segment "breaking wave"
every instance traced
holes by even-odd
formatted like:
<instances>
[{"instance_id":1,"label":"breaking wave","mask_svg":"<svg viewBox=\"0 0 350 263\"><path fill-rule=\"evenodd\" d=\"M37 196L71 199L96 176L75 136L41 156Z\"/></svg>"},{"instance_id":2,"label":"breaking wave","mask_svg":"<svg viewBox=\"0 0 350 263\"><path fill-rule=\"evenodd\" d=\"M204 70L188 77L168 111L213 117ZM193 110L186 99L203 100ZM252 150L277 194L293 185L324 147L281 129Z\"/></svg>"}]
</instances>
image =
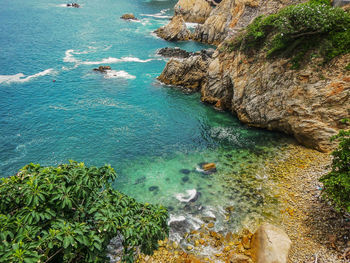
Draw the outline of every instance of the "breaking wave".
<instances>
[{"instance_id":1,"label":"breaking wave","mask_svg":"<svg viewBox=\"0 0 350 263\"><path fill-rule=\"evenodd\" d=\"M54 70L51 68L35 74L27 76L22 73L20 73L13 75L0 75L0 84L5 83L5 84L16 83L22 83L27 82L31 80L42 76L49 75L54 73Z\"/></svg>"}]
</instances>

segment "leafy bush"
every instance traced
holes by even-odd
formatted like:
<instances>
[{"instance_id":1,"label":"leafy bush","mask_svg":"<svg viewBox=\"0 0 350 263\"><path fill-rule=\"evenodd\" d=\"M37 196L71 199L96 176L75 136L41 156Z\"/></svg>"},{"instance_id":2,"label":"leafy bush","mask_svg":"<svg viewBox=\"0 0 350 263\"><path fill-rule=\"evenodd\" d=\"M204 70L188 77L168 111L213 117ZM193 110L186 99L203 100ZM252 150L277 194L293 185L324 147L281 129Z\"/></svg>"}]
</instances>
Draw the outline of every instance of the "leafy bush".
<instances>
[{"instance_id":1,"label":"leafy bush","mask_svg":"<svg viewBox=\"0 0 350 263\"><path fill-rule=\"evenodd\" d=\"M341 130L338 134L331 139L339 141L339 147L332 153L333 157L332 166L332 171L329 173L321 177L320 181L324 184L324 188L323 192L325 198L333 202L338 210L344 209L345 211L350 212L350 130ZM346 120L347 123L350 120Z\"/></svg>"},{"instance_id":2,"label":"leafy bush","mask_svg":"<svg viewBox=\"0 0 350 263\"><path fill-rule=\"evenodd\" d=\"M339 55L350 52L350 15L340 8L335 8L331 7L330 2L325 0L312 0L308 2L296 5L289 6L283 9L276 14L265 16L259 16L250 24L244 32L231 43L231 51L239 49L245 51L252 49L266 48L267 56L270 57L277 55L282 55L294 58L295 66L302 60L309 50L317 49L326 62Z\"/></svg>"},{"instance_id":3,"label":"leafy bush","mask_svg":"<svg viewBox=\"0 0 350 263\"><path fill-rule=\"evenodd\" d=\"M0 184L0 248L0 262L106 262L106 256L105 249L113 237L119 235L123 236L124 261L132 261L135 248L139 247L142 252L149 254L156 248L158 239L164 239L168 234L167 220L168 214L164 207L138 203L132 198L112 189L109 183L117 177L111 166L95 167L86 167L83 163L71 162L57 167L43 167L37 164L30 164L24 167L17 175L1 179Z\"/></svg>"}]
</instances>

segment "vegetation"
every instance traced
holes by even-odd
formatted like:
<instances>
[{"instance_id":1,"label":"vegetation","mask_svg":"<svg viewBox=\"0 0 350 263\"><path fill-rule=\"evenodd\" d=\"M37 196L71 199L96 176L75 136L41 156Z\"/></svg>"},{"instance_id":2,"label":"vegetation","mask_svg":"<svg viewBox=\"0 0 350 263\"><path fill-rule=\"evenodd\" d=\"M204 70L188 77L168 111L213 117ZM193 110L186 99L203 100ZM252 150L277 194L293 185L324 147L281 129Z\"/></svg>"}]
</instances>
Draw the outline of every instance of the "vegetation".
<instances>
[{"instance_id":1,"label":"vegetation","mask_svg":"<svg viewBox=\"0 0 350 263\"><path fill-rule=\"evenodd\" d=\"M156 248L158 240L163 239L168 235L167 218L167 211L164 207L138 203L133 199L111 188L110 182L116 178L116 174L111 166L95 167L87 167L82 163L72 161L68 164L64 164L57 167L43 167L37 164L30 164L24 167L17 175L1 179L0 184L0 248L0 262L106 262L106 248L112 237L121 236L124 251L123 260L131 263L136 247L148 255Z\"/></svg>"},{"instance_id":2,"label":"vegetation","mask_svg":"<svg viewBox=\"0 0 350 263\"><path fill-rule=\"evenodd\" d=\"M338 210L342 210L350 212L350 130L341 130L338 134L331 139L339 141L339 147L331 154L333 155L332 170L331 172L323 176L320 180L324 185L323 193L325 198L333 202ZM345 123L349 122L350 120L344 120Z\"/></svg>"},{"instance_id":3,"label":"vegetation","mask_svg":"<svg viewBox=\"0 0 350 263\"><path fill-rule=\"evenodd\" d=\"M311 0L310 2L289 6L283 9L276 14L265 16L259 16L248 26L246 30L229 45L229 50L231 51L239 49L244 51L265 49L268 57L278 56L279 55L291 58L295 68L299 67L301 62L307 56L316 56L323 57L323 61L327 62L336 56L350 52L350 15L340 8L333 8L328 0ZM316 49L317 53L313 53Z\"/></svg>"}]
</instances>

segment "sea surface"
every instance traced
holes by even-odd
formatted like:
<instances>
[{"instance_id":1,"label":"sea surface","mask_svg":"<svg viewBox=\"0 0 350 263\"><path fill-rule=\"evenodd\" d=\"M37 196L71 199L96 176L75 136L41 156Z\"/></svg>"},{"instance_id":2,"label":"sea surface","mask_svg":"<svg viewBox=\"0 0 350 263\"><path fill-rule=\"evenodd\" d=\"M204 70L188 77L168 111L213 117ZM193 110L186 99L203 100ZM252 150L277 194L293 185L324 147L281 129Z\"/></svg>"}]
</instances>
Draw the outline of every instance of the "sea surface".
<instances>
[{"instance_id":1,"label":"sea surface","mask_svg":"<svg viewBox=\"0 0 350 263\"><path fill-rule=\"evenodd\" d=\"M162 85L156 79L166 64L166 59L155 54L159 48L176 46L193 52L210 46L193 42L170 43L156 37L152 32L159 27L168 23L176 1L114 0L79 0L80 8L68 8L65 1L41 0L2 0L0 7L0 176L14 175L21 167L31 162L54 166L72 159L91 165L111 164L120 175L114 183L115 188L141 201L168 206L172 220L185 218L188 228L196 228L204 222L204 217L217 217L216 229L233 231L255 219L267 216L275 210L276 201L271 190L273 186L264 174L264 163L291 141L282 134L250 128L243 125L230 113L219 112L200 102L199 94L186 95L177 89ZM203 162L216 162L217 173L205 174L200 168ZM110 65L113 69L107 75L92 71L100 65ZM140 21L123 21L120 15L133 12ZM196 202L188 202L195 195ZM175 239L180 237L173 233Z\"/></svg>"}]
</instances>

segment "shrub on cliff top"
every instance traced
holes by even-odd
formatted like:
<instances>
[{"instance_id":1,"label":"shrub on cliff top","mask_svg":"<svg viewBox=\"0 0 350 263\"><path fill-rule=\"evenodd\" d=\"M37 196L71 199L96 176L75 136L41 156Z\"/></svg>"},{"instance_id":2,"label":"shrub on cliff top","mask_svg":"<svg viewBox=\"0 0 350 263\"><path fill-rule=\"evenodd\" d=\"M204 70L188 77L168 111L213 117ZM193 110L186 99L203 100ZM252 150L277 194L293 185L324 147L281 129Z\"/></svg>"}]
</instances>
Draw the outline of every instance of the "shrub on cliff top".
<instances>
[{"instance_id":1,"label":"shrub on cliff top","mask_svg":"<svg viewBox=\"0 0 350 263\"><path fill-rule=\"evenodd\" d=\"M324 176L319 180L324 184L324 189L323 191L324 197L334 203L337 209L346 211L350 213L350 130L341 130L338 135L334 136L332 140L339 140L339 147L332 153L333 157L332 166L332 171ZM345 122L349 122L349 120L345 120Z\"/></svg>"},{"instance_id":2,"label":"shrub on cliff top","mask_svg":"<svg viewBox=\"0 0 350 263\"><path fill-rule=\"evenodd\" d=\"M244 33L235 39L231 46L234 49L239 49L245 51L252 49L259 49L264 47L267 52L267 56L270 57L277 55L282 55L293 58L296 65L302 59L309 50L317 49L326 62L338 55L350 52L350 15L340 8L334 8L330 6L329 1L321 0L312 0L308 2L296 5L289 6L274 14L266 16L259 16L249 25Z\"/></svg>"},{"instance_id":3,"label":"shrub on cliff top","mask_svg":"<svg viewBox=\"0 0 350 263\"><path fill-rule=\"evenodd\" d=\"M118 235L123 237L122 241L124 249L124 261L132 261L134 248L139 247L141 251L147 254L151 253L157 246L157 240L162 239L168 234L167 219L168 215L166 209L160 206L138 203L132 198L112 189L109 182L115 179L116 175L114 171L110 166L96 167L86 167L83 163L71 162L67 164L63 164L56 167L45 167L35 164L30 164L24 167L17 175L1 179L0 184L0 262L106 262L106 248L112 238Z\"/></svg>"}]
</instances>

